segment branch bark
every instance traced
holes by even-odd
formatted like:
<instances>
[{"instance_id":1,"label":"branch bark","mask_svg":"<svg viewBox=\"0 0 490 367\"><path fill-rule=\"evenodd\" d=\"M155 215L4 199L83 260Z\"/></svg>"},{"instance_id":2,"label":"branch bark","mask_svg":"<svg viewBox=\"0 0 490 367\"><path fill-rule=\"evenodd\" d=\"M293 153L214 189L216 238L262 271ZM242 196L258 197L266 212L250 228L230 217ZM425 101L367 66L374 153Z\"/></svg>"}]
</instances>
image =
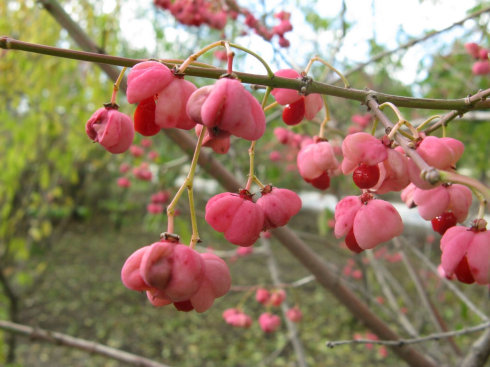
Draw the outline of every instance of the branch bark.
<instances>
[{"instance_id":1,"label":"branch bark","mask_svg":"<svg viewBox=\"0 0 490 367\"><path fill-rule=\"evenodd\" d=\"M133 354L113 348L94 342L74 337L60 333L32 327L4 320L0 320L0 328L14 334L18 334L26 336L33 340L38 340L60 345L67 346L87 352L97 354L123 362L134 366L143 367L169 367L168 365L159 363L155 361Z\"/></svg>"},{"instance_id":2,"label":"branch bark","mask_svg":"<svg viewBox=\"0 0 490 367\"><path fill-rule=\"evenodd\" d=\"M242 83L298 90L306 94L317 93L357 101L363 103L370 97L375 98L379 103L390 102L399 107L403 107L427 109L455 110L461 113L474 109L490 109L490 100L483 98L472 103L468 98L448 99L417 98L393 95L370 90L362 90L351 88L340 87L312 80L307 82L299 79L293 79L278 77L271 78L266 75L254 74L239 72L234 72ZM90 49L85 52L30 43L13 39L3 35L0 39L0 48L14 50L19 50L60 57L86 61L95 62L115 81L120 72L108 65L131 67L140 62L145 61L144 59L133 59L100 54ZM189 66L185 71L185 75L216 79L227 73L227 70L207 67ZM181 60L161 61L170 68L181 63ZM121 85L121 90L125 90L126 86L124 81ZM67 30L71 35L75 30Z\"/></svg>"}]
</instances>

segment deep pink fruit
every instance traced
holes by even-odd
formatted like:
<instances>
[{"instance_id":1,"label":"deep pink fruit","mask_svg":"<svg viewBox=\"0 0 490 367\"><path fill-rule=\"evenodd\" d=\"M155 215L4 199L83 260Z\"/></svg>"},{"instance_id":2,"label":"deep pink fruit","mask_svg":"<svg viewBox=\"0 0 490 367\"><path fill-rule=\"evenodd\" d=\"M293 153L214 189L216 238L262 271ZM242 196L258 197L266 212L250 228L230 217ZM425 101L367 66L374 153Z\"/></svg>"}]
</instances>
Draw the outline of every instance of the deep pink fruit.
<instances>
[{"instance_id":1,"label":"deep pink fruit","mask_svg":"<svg viewBox=\"0 0 490 367\"><path fill-rule=\"evenodd\" d=\"M299 196L291 190L273 187L270 185L266 185L262 190L262 196L257 200L256 204L261 207L264 213L264 229L274 228L286 225L292 217L298 213L302 206L302 202Z\"/></svg>"},{"instance_id":2,"label":"deep pink fruit","mask_svg":"<svg viewBox=\"0 0 490 367\"><path fill-rule=\"evenodd\" d=\"M252 201L252 195L243 189L239 194L228 193L221 193L211 198L206 205L205 210L205 219L207 223L217 231L224 233L225 238L230 242L236 245L243 246L250 246L254 244L259 237L264 225L264 213L261 207Z\"/></svg>"},{"instance_id":3,"label":"deep pink fruit","mask_svg":"<svg viewBox=\"0 0 490 367\"><path fill-rule=\"evenodd\" d=\"M434 231L435 231L442 235L450 228L456 225L457 223L457 219L453 213L451 212L444 212L442 215L438 216L431 220L432 226Z\"/></svg>"},{"instance_id":4,"label":"deep pink fruit","mask_svg":"<svg viewBox=\"0 0 490 367\"><path fill-rule=\"evenodd\" d=\"M375 186L379 179L380 173L378 165L367 165L362 163L353 171L353 180L356 185L361 189L367 189Z\"/></svg>"}]
</instances>

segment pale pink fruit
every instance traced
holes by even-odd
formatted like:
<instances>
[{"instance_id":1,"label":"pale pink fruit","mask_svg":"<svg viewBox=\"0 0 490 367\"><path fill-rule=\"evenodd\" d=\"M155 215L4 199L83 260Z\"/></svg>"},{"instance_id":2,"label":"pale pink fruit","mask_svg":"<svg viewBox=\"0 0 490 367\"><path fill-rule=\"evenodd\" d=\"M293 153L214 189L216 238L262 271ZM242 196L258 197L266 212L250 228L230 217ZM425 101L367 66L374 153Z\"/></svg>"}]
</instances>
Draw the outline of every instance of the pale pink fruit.
<instances>
[{"instance_id":1,"label":"pale pink fruit","mask_svg":"<svg viewBox=\"0 0 490 367\"><path fill-rule=\"evenodd\" d=\"M303 317L303 315L300 309L296 306L294 307L289 309L286 313L286 317L291 321L296 323L301 321Z\"/></svg>"},{"instance_id":2,"label":"pale pink fruit","mask_svg":"<svg viewBox=\"0 0 490 367\"><path fill-rule=\"evenodd\" d=\"M128 163L124 162L122 163L121 164L119 168L119 172L121 173L125 173L129 171L131 167Z\"/></svg>"},{"instance_id":3,"label":"pale pink fruit","mask_svg":"<svg viewBox=\"0 0 490 367\"><path fill-rule=\"evenodd\" d=\"M252 253L253 253L253 247L241 247L241 246L237 248L236 253L239 256L246 256Z\"/></svg>"},{"instance_id":4,"label":"pale pink fruit","mask_svg":"<svg viewBox=\"0 0 490 367\"><path fill-rule=\"evenodd\" d=\"M458 140L449 137L441 138L433 136L426 136L418 146L416 150L419 155L430 165L440 169L445 169L454 167L464 152L464 144Z\"/></svg>"},{"instance_id":5,"label":"pale pink fruit","mask_svg":"<svg viewBox=\"0 0 490 367\"><path fill-rule=\"evenodd\" d=\"M129 188L131 186L131 182L128 178L124 177L121 177L117 179L117 185L120 187L125 188Z\"/></svg>"},{"instance_id":6,"label":"pale pink fruit","mask_svg":"<svg viewBox=\"0 0 490 367\"><path fill-rule=\"evenodd\" d=\"M175 77L167 66L155 61L146 61L137 64L132 68L128 76L127 98L129 103L138 103L145 99L152 97L173 81Z\"/></svg>"},{"instance_id":7,"label":"pale pink fruit","mask_svg":"<svg viewBox=\"0 0 490 367\"><path fill-rule=\"evenodd\" d=\"M293 29L289 19L284 19L279 23L280 24L273 27L272 32L281 36L285 34L284 33L291 31Z\"/></svg>"},{"instance_id":8,"label":"pale pink fruit","mask_svg":"<svg viewBox=\"0 0 490 367\"><path fill-rule=\"evenodd\" d=\"M262 196L257 200L256 204L261 207L265 215L264 224L264 230L267 229L279 227L286 225L292 217L298 213L302 206L302 202L299 196L291 190L278 188L267 185L262 190Z\"/></svg>"},{"instance_id":9,"label":"pale pink fruit","mask_svg":"<svg viewBox=\"0 0 490 367\"><path fill-rule=\"evenodd\" d=\"M281 323L281 319L276 315L275 315L268 312L261 314L259 318L259 324L262 330L267 333L271 333L277 330L279 327Z\"/></svg>"},{"instance_id":10,"label":"pale pink fruit","mask_svg":"<svg viewBox=\"0 0 490 367\"><path fill-rule=\"evenodd\" d=\"M219 154L225 154L228 152L231 145L230 142L230 137L227 133L225 136L216 136L210 135L209 130L207 130L203 139L203 146L210 147L215 152ZM196 136L200 134L204 125L198 124L195 127Z\"/></svg>"},{"instance_id":11,"label":"pale pink fruit","mask_svg":"<svg viewBox=\"0 0 490 367\"><path fill-rule=\"evenodd\" d=\"M441 239L440 245L442 253L441 260L441 264L446 276L451 277L454 273L458 279L465 283L472 283L476 281L479 284L490 284L490 231L485 230L486 222L481 220L475 222L471 228L460 226L455 226L448 229Z\"/></svg>"},{"instance_id":12,"label":"pale pink fruit","mask_svg":"<svg viewBox=\"0 0 490 367\"><path fill-rule=\"evenodd\" d=\"M266 305L269 301L270 297L270 293L267 289L263 288L258 288L256 291L255 297L256 301L264 305Z\"/></svg>"},{"instance_id":13,"label":"pale pink fruit","mask_svg":"<svg viewBox=\"0 0 490 367\"><path fill-rule=\"evenodd\" d=\"M470 189L463 185L455 184L449 185L442 185L430 190L424 190L417 188L414 191L414 201L422 218L429 220L441 215L447 211L451 211L455 216L458 222L463 222L466 218L472 202L472 194Z\"/></svg>"},{"instance_id":14,"label":"pale pink fruit","mask_svg":"<svg viewBox=\"0 0 490 367\"><path fill-rule=\"evenodd\" d=\"M272 162L277 162L281 160L281 153L277 151L271 151L269 155L269 160Z\"/></svg>"},{"instance_id":15,"label":"pale pink fruit","mask_svg":"<svg viewBox=\"0 0 490 367\"><path fill-rule=\"evenodd\" d=\"M283 36L279 36L279 38L278 43L280 47L287 48L290 46L290 41Z\"/></svg>"},{"instance_id":16,"label":"pale pink fruit","mask_svg":"<svg viewBox=\"0 0 490 367\"><path fill-rule=\"evenodd\" d=\"M279 127L278 127L274 129L274 134L279 142L279 143L283 144L287 144L291 141L293 133L289 130L285 128Z\"/></svg>"},{"instance_id":17,"label":"pale pink fruit","mask_svg":"<svg viewBox=\"0 0 490 367\"><path fill-rule=\"evenodd\" d=\"M305 179L312 180L320 176L329 170L335 170L339 164L335 156L334 151L330 143L326 141L321 141L315 144L310 144L302 147L297 156L297 164L300 175Z\"/></svg>"},{"instance_id":18,"label":"pale pink fruit","mask_svg":"<svg viewBox=\"0 0 490 367\"><path fill-rule=\"evenodd\" d=\"M381 243L385 242L393 238L402 234L403 230L403 223L399 214L390 202L382 200L370 200L359 209L354 220L353 227L354 235L359 246L363 249L370 249Z\"/></svg>"},{"instance_id":19,"label":"pale pink fruit","mask_svg":"<svg viewBox=\"0 0 490 367\"><path fill-rule=\"evenodd\" d=\"M475 62L472 67L472 73L475 75L485 75L490 73L490 61L488 60L481 60L476 62Z\"/></svg>"},{"instance_id":20,"label":"pale pink fruit","mask_svg":"<svg viewBox=\"0 0 490 367\"><path fill-rule=\"evenodd\" d=\"M244 328L248 328L252 325L252 321L251 317L240 310L236 308L232 308L224 311L222 316L227 323L235 327Z\"/></svg>"},{"instance_id":21,"label":"pale pink fruit","mask_svg":"<svg viewBox=\"0 0 490 367\"><path fill-rule=\"evenodd\" d=\"M351 119L352 121L353 122L358 125L361 129L365 129L369 124L372 120L372 115L368 113L363 115L357 114L353 115Z\"/></svg>"},{"instance_id":22,"label":"pale pink fruit","mask_svg":"<svg viewBox=\"0 0 490 367\"><path fill-rule=\"evenodd\" d=\"M170 197L170 193L166 191L160 191L156 193L151 195L151 202L153 203L164 204L168 201Z\"/></svg>"},{"instance_id":23,"label":"pale pink fruit","mask_svg":"<svg viewBox=\"0 0 490 367\"><path fill-rule=\"evenodd\" d=\"M349 174L361 163L371 166L375 165L387 159L388 158L387 147L378 139L367 133L360 132L346 136L342 144L342 150L344 158L341 165L342 171L345 174Z\"/></svg>"},{"instance_id":24,"label":"pale pink fruit","mask_svg":"<svg viewBox=\"0 0 490 367\"><path fill-rule=\"evenodd\" d=\"M166 241L156 242L148 246L142 256L139 269L140 274L145 283L154 288L164 291L168 284L172 275L174 250L176 245L175 243Z\"/></svg>"},{"instance_id":25,"label":"pale pink fruit","mask_svg":"<svg viewBox=\"0 0 490 367\"><path fill-rule=\"evenodd\" d=\"M205 270L204 260L198 252L185 245L177 244L174 249L172 269L171 275L167 285L163 290L168 298L175 302L173 303L187 300L193 296L199 289L202 283Z\"/></svg>"},{"instance_id":26,"label":"pale pink fruit","mask_svg":"<svg viewBox=\"0 0 490 367\"><path fill-rule=\"evenodd\" d=\"M147 206L147 213L155 215L162 214L164 210L164 206L162 204L158 203L149 203Z\"/></svg>"},{"instance_id":27,"label":"pale pink fruit","mask_svg":"<svg viewBox=\"0 0 490 367\"><path fill-rule=\"evenodd\" d=\"M155 151L149 151L147 156L149 157L147 158L151 160L154 161L159 157L159 153Z\"/></svg>"},{"instance_id":28,"label":"pale pink fruit","mask_svg":"<svg viewBox=\"0 0 490 367\"><path fill-rule=\"evenodd\" d=\"M380 243L387 241L399 235L403 232L403 223L401 217L392 204L384 200L374 199L371 194L364 194L359 197L349 196L341 200L337 205L335 211L335 218L336 222L335 226L334 233L337 238L347 236L346 243L350 249L354 251L350 244L353 240L358 252L364 250L373 248Z\"/></svg>"},{"instance_id":29,"label":"pale pink fruit","mask_svg":"<svg viewBox=\"0 0 490 367\"><path fill-rule=\"evenodd\" d=\"M452 170L462 155L464 150L464 144L458 140L451 138L440 138L433 136L426 136L420 143L416 149L417 153L423 158L426 163L435 168L443 170ZM410 181L418 187L422 189L430 189L434 187L434 185L432 185L421 177L421 171L411 159L407 159L408 165Z\"/></svg>"},{"instance_id":30,"label":"pale pink fruit","mask_svg":"<svg viewBox=\"0 0 490 367\"><path fill-rule=\"evenodd\" d=\"M488 60L488 58L490 50L485 48L481 48L479 51L478 57L482 60Z\"/></svg>"},{"instance_id":31,"label":"pale pink fruit","mask_svg":"<svg viewBox=\"0 0 490 367\"><path fill-rule=\"evenodd\" d=\"M388 156L386 160L378 164L380 175L379 181L372 189L379 194L383 194L392 191L399 191L406 187L410 182L408 175L408 164L407 159L404 155L393 149L387 149Z\"/></svg>"},{"instance_id":32,"label":"pale pink fruit","mask_svg":"<svg viewBox=\"0 0 490 367\"><path fill-rule=\"evenodd\" d=\"M194 92L190 97L187 104L187 113L191 119L206 126L212 130L212 134L219 135L214 131L222 131L251 141L259 139L263 134L265 130L265 115L258 101L243 86L238 80L229 78L222 78L215 83L211 88L207 87L203 90L199 89Z\"/></svg>"},{"instance_id":33,"label":"pale pink fruit","mask_svg":"<svg viewBox=\"0 0 490 367\"><path fill-rule=\"evenodd\" d=\"M340 200L337 204L335 210L335 222L334 233L337 238L340 238L348 234L352 228L354 221L355 216L363 204L362 203L359 196L347 196Z\"/></svg>"},{"instance_id":34,"label":"pale pink fruit","mask_svg":"<svg viewBox=\"0 0 490 367\"><path fill-rule=\"evenodd\" d=\"M186 108L187 102L190 96L197 88L194 84L181 78L175 77L174 80L162 89L158 91L158 95L156 103L155 114L155 124L163 128L177 128L187 130L193 129L197 123L187 116Z\"/></svg>"},{"instance_id":35,"label":"pale pink fruit","mask_svg":"<svg viewBox=\"0 0 490 367\"><path fill-rule=\"evenodd\" d=\"M153 306L158 307L166 306L167 305L172 304L172 301L167 298L166 297L162 291L155 289L151 289L146 291L146 294L148 299Z\"/></svg>"},{"instance_id":36,"label":"pale pink fruit","mask_svg":"<svg viewBox=\"0 0 490 367\"><path fill-rule=\"evenodd\" d=\"M314 93L306 96L305 97L305 118L309 120L313 120L318 112L321 110L324 105L323 99L321 95L319 94Z\"/></svg>"},{"instance_id":37,"label":"pale pink fruit","mask_svg":"<svg viewBox=\"0 0 490 367\"><path fill-rule=\"evenodd\" d=\"M287 105L295 102L304 97L295 90L283 88L274 88L271 93L280 105ZM296 71L292 69L283 69L274 73L275 76L294 79L300 79L301 75Z\"/></svg>"},{"instance_id":38,"label":"pale pink fruit","mask_svg":"<svg viewBox=\"0 0 490 367\"><path fill-rule=\"evenodd\" d=\"M146 246L137 250L131 254L125 262L122 268L121 273L121 278L123 285L132 290L138 291L142 291L147 290L151 288L143 279L140 272L140 267L142 258L144 254L149 248L151 246Z\"/></svg>"},{"instance_id":39,"label":"pale pink fruit","mask_svg":"<svg viewBox=\"0 0 490 367\"><path fill-rule=\"evenodd\" d=\"M411 182L408 186L403 189L400 196L401 196L401 200L406 204L408 208L412 208L415 207L414 199L413 198L415 191L418 188L412 183Z\"/></svg>"},{"instance_id":40,"label":"pale pink fruit","mask_svg":"<svg viewBox=\"0 0 490 367\"><path fill-rule=\"evenodd\" d=\"M250 246L254 244L259 237L264 225L264 214L262 208L252 201L249 193L242 191L240 194L226 193L219 194L211 198L206 205L205 212L205 219L212 228L219 232L224 233L225 238L230 242L236 245L245 246Z\"/></svg>"},{"instance_id":41,"label":"pale pink fruit","mask_svg":"<svg viewBox=\"0 0 490 367\"><path fill-rule=\"evenodd\" d=\"M208 98L214 87L214 85L209 85L199 88L193 92L189 98L186 107L186 112L189 118L190 118L195 122L202 125L203 123L201 112L202 107L206 100Z\"/></svg>"},{"instance_id":42,"label":"pale pink fruit","mask_svg":"<svg viewBox=\"0 0 490 367\"><path fill-rule=\"evenodd\" d=\"M479 45L473 42L469 42L464 45L465 48L468 53L469 54L476 59L477 58L479 57L480 47Z\"/></svg>"},{"instance_id":43,"label":"pale pink fruit","mask_svg":"<svg viewBox=\"0 0 490 367\"><path fill-rule=\"evenodd\" d=\"M214 302L215 299L224 295L229 291L231 284L231 278L228 266L225 261L213 254L209 253L203 253L201 256L204 262L205 266L202 283L198 290L194 295L190 297L190 302L195 310L199 313L203 312L210 308Z\"/></svg>"},{"instance_id":44,"label":"pale pink fruit","mask_svg":"<svg viewBox=\"0 0 490 367\"><path fill-rule=\"evenodd\" d=\"M274 291L270 294L269 302L267 303L269 304L276 307L280 306L282 303L286 298L286 293L283 289L279 289Z\"/></svg>"},{"instance_id":45,"label":"pale pink fruit","mask_svg":"<svg viewBox=\"0 0 490 367\"><path fill-rule=\"evenodd\" d=\"M144 153L144 152L143 148L137 145L131 145L130 148L130 152L132 156L137 157L141 157Z\"/></svg>"},{"instance_id":46,"label":"pale pink fruit","mask_svg":"<svg viewBox=\"0 0 490 367\"><path fill-rule=\"evenodd\" d=\"M130 117L120 112L113 107L104 107L97 110L90 118L87 122L85 128L87 134L89 138L103 146L108 151L114 154L123 153L131 146L134 138L134 128Z\"/></svg>"},{"instance_id":47,"label":"pale pink fruit","mask_svg":"<svg viewBox=\"0 0 490 367\"><path fill-rule=\"evenodd\" d=\"M138 167L134 167L132 171L133 175L140 180L149 181L152 179L152 174L147 163L143 162Z\"/></svg>"},{"instance_id":48,"label":"pale pink fruit","mask_svg":"<svg viewBox=\"0 0 490 367\"><path fill-rule=\"evenodd\" d=\"M185 302L197 292L203 281L204 267L204 262L199 253L192 249L184 245L164 240L151 244L145 251L140 259L139 273L145 284L148 285L153 297L161 298L165 300L169 300L174 303ZM179 305L174 305L179 309Z\"/></svg>"}]
</instances>

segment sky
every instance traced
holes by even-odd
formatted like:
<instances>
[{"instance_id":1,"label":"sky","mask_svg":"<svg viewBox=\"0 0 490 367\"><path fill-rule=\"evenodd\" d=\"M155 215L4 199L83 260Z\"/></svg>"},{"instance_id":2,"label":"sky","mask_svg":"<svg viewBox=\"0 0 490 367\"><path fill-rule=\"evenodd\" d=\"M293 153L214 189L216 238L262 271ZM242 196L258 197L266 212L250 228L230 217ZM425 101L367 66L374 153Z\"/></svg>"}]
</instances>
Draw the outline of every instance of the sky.
<instances>
[{"instance_id":1,"label":"sky","mask_svg":"<svg viewBox=\"0 0 490 367\"><path fill-rule=\"evenodd\" d=\"M375 33L377 41L390 49L396 48L399 43L407 41L404 33L416 38L431 30L438 30L446 27L465 17L467 9L475 5L478 1L470 0L405 0L401 1L385 0L346 0L347 11L346 18L352 25L344 41L343 46L336 56L336 60L346 60L356 63L368 60L368 45L366 41ZM155 36L152 23L139 15L153 8L153 0L127 1L123 4L121 21L123 36L130 40L134 40L135 47L147 47L150 51L155 49ZM326 52L333 36L328 31L320 32L313 32L305 24L302 13L294 10L293 4L285 9L292 12L291 20L294 30L286 36L291 42L291 46L284 54L286 59L299 66L305 66L306 61L296 59L298 55L302 55L311 50L311 45L308 40L319 39L324 43ZM462 27L457 27L451 31L419 45L412 47L404 56L402 60L403 68L392 76L407 84L414 83L423 75L417 74L418 63L425 59L435 45L455 39L463 34ZM233 40L234 42L259 50L262 57L267 61L272 60L273 47L257 36ZM341 0L318 1L317 11L320 16L334 17L340 12ZM279 4L287 4L289 1L269 0L265 3L270 10L280 9ZM165 34L168 40L172 40L182 36L182 31L166 29ZM103 11L109 13L114 9L115 0L104 0ZM251 65L249 72L263 73L259 66ZM247 5L247 1L237 0L240 5ZM296 3L290 0L289 4ZM490 21L487 14L486 20Z\"/></svg>"}]
</instances>

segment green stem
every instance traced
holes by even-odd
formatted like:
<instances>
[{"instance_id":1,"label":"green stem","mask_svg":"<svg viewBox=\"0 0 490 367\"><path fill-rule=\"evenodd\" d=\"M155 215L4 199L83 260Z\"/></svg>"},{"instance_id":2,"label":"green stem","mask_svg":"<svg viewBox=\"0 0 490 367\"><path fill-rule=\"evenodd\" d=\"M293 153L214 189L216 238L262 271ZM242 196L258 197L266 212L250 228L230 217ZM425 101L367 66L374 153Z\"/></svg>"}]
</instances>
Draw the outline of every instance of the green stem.
<instances>
[{"instance_id":1,"label":"green stem","mask_svg":"<svg viewBox=\"0 0 490 367\"><path fill-rule=\"evenodd\" d=\"M275 77L270 67L265 61L264 59L254 52L242 46L232 43L230 43L230 46L241 50L253 56L262 63L266 70L269 78L272 79Z\"/></svg>"},{"instance_id":2,"label":"green stem","mask_svg":"<svg viewBox=\"0 0 490 367\"><path fill-rule=\"evenodd\" d=\"M336 73L341 79L343 81L345 89L346 88L350 88L350 85L345 76L338 70L329 63L318 56L314 56L316 57L311 58L307 66L304 71L304 75L307 75L313 63L313 62L317 61L320 62Z\"/></svg>"},{"instance_id":3,"label":"green stem","mask_svg":"<svg viewBox=\"0 0 490 367\"><path fill-rule=\"evenodd\" d=\"M442 117L439 115L435 115L433 116L432 116L426 120L418 126L417 126L416 130L420 132L425 126L435 119L438 118L440 119Z\"/></svg>"},{"instance_id":4,"label":"green stem","mask_svg":"<svg viewBox=\"0 0 490 367\"><path fill-rule=\"evenodd\" d=\"M256 141L253 141L248 151L249 153L249 161L250 163L248 179L246 185L245 189L249 192L253 181L256 180L258 181L258 177L257 179L254 172L254 167L255 161L254 163ZM272 88L268 87L265 92L262 101L261 105L263 110L265 111L266 107L265 106L266 104Z\"/></svg>"},{"instance_id":5,"label":"green stem","mask_svg":"<svg viewBox=\"0 0 490 367\"><path fill-rule=\"evenodd\" d=\"M330 119L330 113L326 99L326 96L322 96L323 101L325 109L325 117L320 126L320 130L318 136L323 139L325 131L327 123Z\"/></svg>"},{"instance_id":6,"label":"green stem","mask_svg":"<svg viewBox=\"0 0 490 367\"><path fill-rule=\"evenodd\" d=\"M193 187L192 182L191 184L187 186L187 190L188 194L190 210L191 222L192 233L191 237L190 244L189 246L193 249L194 249L197 243L201 242L198 230L196 215L195 209L195 205L193 191Z\"/></svg>"},{"instance_id":7,"label":"green stem","mask_svg":"<svg viewBox=\"0 0 490 367\"><path fill-rule=\"evenodd\" d=\"M114 105L116 104L116 99L117 93L119 89L121 83L123 79L127 67L123 67L115 83L114 84L111 100L111 104Z\"/></svg>"},{"instance_id":8,"label":"green stem","mask_svg":"<svg viewBox=\"0 0 490 367\"><path fill-rule=\"evenodd\" d=\"M248 178L245 189L248 191L250 191L251 186L255 176L254 173L254 167L255 149L256 141L253 141L250 146L248 151L249 153L249 173Z\"/></svg>"},{"instance_id":9,"label":"green stem","mask_svg":"<svg viewBox=\"0 0 490 367\"><path fill-rule=\"evenodd\" d=\"M177 192L176 194L167 208L167 215L168 219L167 228L167 233L174 234L174 224L175 208L180 198L185 190L192 191L193 187L193 181L196 168L202 144L207 128L208 127L204 126L200 134L197 142L189 171L187 176L184 182ZM197 231L197 225L196 216L192 193L189 195L191 219L192 231L191 248L192 246L192 239L197 239L195 243L199 242L199 235Z\"/></svg>"},{"instance_id":10,"label":"green stem","mask_svg":"<svg viewBox=\"0 0 490 367\"><path fill-rule=\"evenodd\" d=\"M181 74L185 72L185 71L189 65L194 62L202 55L212 49L219 46L225 46L225 41L217 41L203 48L197 52L189 56L180 66L177 71L177 73Z\"/></svg>"}]
</instances>

